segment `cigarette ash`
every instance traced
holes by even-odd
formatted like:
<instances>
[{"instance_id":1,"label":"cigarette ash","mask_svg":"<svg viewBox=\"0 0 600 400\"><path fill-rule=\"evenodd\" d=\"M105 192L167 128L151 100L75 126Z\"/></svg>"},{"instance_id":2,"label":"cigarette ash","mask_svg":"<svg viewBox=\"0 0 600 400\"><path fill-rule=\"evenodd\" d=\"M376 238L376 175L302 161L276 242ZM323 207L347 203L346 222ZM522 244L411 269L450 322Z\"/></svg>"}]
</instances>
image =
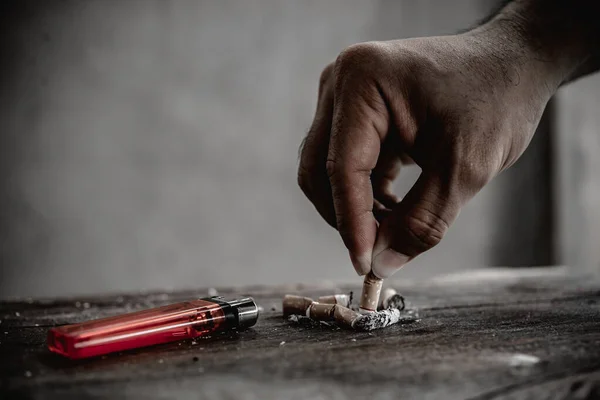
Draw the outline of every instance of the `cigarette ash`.
<instances>
[{"instance_id":1,"label":"cigarette ash","mask_svg":"<svg viewBox=\"0 0 600 400\"><path fill-rule=\"evenodd\" d=\"M293 314L288 316L288 322L302 327L311 328L315 328L324 326L327 327L335 327L336 329L340 329L332 323L326 322L328 321L323 321L315 320L305 316L297 315Z\"/></svg>"},{"instance_id":2,"label":"cigarette ash","mask_svg":"<svg viewBox=\"0 0 600 400\"><path fill-rule=\"evenodd\" d=\"M419 317L416 310L401 310L397 308L388 308L388 309L359 316L352 324L353 329L360 331L371 331L384 328L398 323L405 324L416 322ZM404 303L402 303L402 307L404 308Z\"/></svg>"}]
</instances>

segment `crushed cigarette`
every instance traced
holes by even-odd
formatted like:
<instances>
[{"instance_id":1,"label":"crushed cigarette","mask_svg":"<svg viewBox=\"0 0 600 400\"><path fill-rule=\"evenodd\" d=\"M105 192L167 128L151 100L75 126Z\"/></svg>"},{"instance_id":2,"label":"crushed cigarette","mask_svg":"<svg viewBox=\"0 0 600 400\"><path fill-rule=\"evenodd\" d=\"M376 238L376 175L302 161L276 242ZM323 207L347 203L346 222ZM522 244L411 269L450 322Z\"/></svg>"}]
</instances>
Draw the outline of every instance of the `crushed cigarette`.
<instances>
[{"instance_id":1,"label":"crushed cigarette","mask_svg":"<svg viewBox=\"0 0 600 400\"><path fill-rule=\"evenodd\" d=\"M361 331L370 331L387 327L394 324L401 323L410 323L418 321L418 315L413 309L405 312L395 308L389 308L391 309L381 310L377 312L360 315L352 324L353 329Z\"/></svg>"},{"instance_id":2,"label":"crushed cigarette","mask_svg":"<svg viewBox=\"0 0 600 400\"><path fill-rule=\"evenodd\" d=\"M393 309L404 310L406 306L405 305L404 297L399 294L396 294L387 299L386 305L385 309Z\"/></svg>"},{"instance_id":3,"label":"crushed cigarette","mask_svg":"<svg viewBox=\"0 0 600 400\"><path fill-rule=\"evenodd\" d=\"M378 310L383 310L391 308L402 310L405 308L404 297L398 294L396 290L392 288L387 288L382 291L380 298Z\"/></svg>"},{"instance_id":4,"label":"crushed cigarette","mask_svg":"<svg viewBox=\"0 0 600 400\"><path fill-rule=\"evenodd\" d=\"M404 298L393 289L389 288L383 291L378 307L374 307L373 311L369 310L374 304L371 300L368 304L369 309L366 313L362 306L356 312L351 303L352 295L335 295L319 297L320 302L315 302L311 298L293 295L285 295L283 302L283 312L289 322L311 326L325 325L329 326L332 321L335 325L361 331L370 331L387 327L397 323L410 323L418 320L418 313L414 310L405 310ZM379 301L379 293L381 289L381 280L375 281L369 279L372 283L367 284L367 290L363 290L362 304L365 292L372 295L376 294L375 298ZM347 303L343 305L338 303Z\"/></svg>"}]
</instances>

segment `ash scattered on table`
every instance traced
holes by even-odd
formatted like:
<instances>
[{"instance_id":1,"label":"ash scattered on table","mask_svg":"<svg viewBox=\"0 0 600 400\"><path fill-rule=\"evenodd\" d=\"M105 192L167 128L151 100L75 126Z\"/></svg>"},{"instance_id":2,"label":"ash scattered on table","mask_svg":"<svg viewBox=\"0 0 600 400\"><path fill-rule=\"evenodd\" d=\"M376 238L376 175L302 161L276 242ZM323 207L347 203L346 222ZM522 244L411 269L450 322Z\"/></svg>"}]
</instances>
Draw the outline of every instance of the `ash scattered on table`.
<instances>
[{"instance_id":1,"label":"ash scattered on table","mask_svg":"<svg viewBox=\"0 0 600 400\"><path fill-rule=\"evenodd\" d=\"M288 322L300 326L309 328L326 327L335 328L335 330L341 329L334 323L332 322L314 320L308 317L299 315L289 315L288 318Z\"/></svg>"}]
</instances>

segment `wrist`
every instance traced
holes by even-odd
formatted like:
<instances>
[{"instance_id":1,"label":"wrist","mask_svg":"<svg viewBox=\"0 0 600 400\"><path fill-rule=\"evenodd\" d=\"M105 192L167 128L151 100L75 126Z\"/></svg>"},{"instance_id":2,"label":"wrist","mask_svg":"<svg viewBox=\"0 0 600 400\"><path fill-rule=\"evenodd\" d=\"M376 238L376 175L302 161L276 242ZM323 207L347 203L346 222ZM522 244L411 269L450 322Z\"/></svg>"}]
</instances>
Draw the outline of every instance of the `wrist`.
<instances>
[{"instance_id":1,"label":"wrist","mask_svg":"<svg viewBox=\"0 0 600 400\"><path fill-rule=\"evenodd\" d=\"M486 54L488 61L492 67L501 70L507 85L536 88L540 95L548 99L555 93L562 83L577 66L571 62L571 58L565 59L558 59L545 51L542 46L526 34L525 22L518 17L498 17L479 27L464 34L480 48L482 53Z\"/></svg>"},{"instance_id":2,"label":"wrist","mask_svg":"<svg viewBox=\"0 0 600 400\"><path fill-rule=\"evenodd\" d=\"M558 0L549 2L545 0L513 0L490 21L472 31L475 36L479 35L490 41L493 47L507 49L514 58L513 62L519 65L544 81L554 91L563 83L569 80L577 70L599 58L597 44L600 39L600 30L595 20L598 14L599 6L588 0ZM593 70L595 66L587 66Z\"/></svg>"}]
</instances>

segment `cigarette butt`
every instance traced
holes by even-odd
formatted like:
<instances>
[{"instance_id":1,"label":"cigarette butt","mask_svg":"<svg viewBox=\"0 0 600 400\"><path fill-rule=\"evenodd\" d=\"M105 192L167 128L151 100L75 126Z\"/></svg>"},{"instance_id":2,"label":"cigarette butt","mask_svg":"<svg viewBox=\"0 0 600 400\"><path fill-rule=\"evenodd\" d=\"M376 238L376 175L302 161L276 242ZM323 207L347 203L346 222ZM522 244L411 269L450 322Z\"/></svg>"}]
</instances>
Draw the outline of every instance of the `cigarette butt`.
<instances>
[{"instance_id":1,"label":"cigarette butt","mask_svg":"<svg viewBox=\"0 0 600 400\"><path fill-rule=\"evenodd\" d=\"M396 294L398 292L394 289L389 287L382 290L379 303L378 309L387 309L389 304L389 299Z\"/></svg>"},{"instance_id":2,"label":"cigarette butt","mask_svg":"<svg viewBox=\"0 0 600 400\"><path fill-rule=\"evenodd\" d=\"M284 316L295 315L305 315L308 309L313 302L311 298L299 296L291 295L286 295L283 300L283 312Z\"/></svg>"},{"instance_id":3,"label":"cigarette butt","mask_svg":"<svg viewBox=\"0 0 600 400\"><path fill-rule=\"evenodd\" d=\"M338 304L347 307L350 305L350 296L347 294L336 294L334 295L322 296L318 298L318 302L320 303L327 304Z\"/></svg>"},{"instance_id":4,"label":"cigarette butt","mask_svg":"<svg viewBox=\"0 0 600 400\"><path fill-rule=\"evenodd\" d=\"M378 278L371 271L365 276L362 291L359 307L359 313L365 313L376 312L382 286L383 280Z\"/></svg>"},{"instance_id":5,"label":"cigarette butt","mask_svg":"<svg viewBox=\"0 0 600 400\"><path fill-rule=\"evenodd\" d=\"M386 309L393 309L391 308L397 309L401 311L405 309L405 304L404 297L397 293L389 297L386 301Z\"/></svg>"},{"instance_id":6,"label":"cigarette butt","mask_svg":"<svg viewBox=\"0 0 600 400\"><path fill-rule=\"evenodd\" d=\"M323 304L315 302L308 308L307 315L312 319L320 321L325 321L333 319L334 309L337 306L334 304Z\"/></svg>"},{"instance_id":7,"label":"cigarette butt","mask_svg":"<svg viewBox=\"0 0 600 400\"><path fill-rule=\"evenodd\" d=\"M339 305L335 305L333 315L336 322L340 325L347 326L345 327L351 328L354 321L361 315L357 312L346 307Z\"/></svg>"}]
</instances>

